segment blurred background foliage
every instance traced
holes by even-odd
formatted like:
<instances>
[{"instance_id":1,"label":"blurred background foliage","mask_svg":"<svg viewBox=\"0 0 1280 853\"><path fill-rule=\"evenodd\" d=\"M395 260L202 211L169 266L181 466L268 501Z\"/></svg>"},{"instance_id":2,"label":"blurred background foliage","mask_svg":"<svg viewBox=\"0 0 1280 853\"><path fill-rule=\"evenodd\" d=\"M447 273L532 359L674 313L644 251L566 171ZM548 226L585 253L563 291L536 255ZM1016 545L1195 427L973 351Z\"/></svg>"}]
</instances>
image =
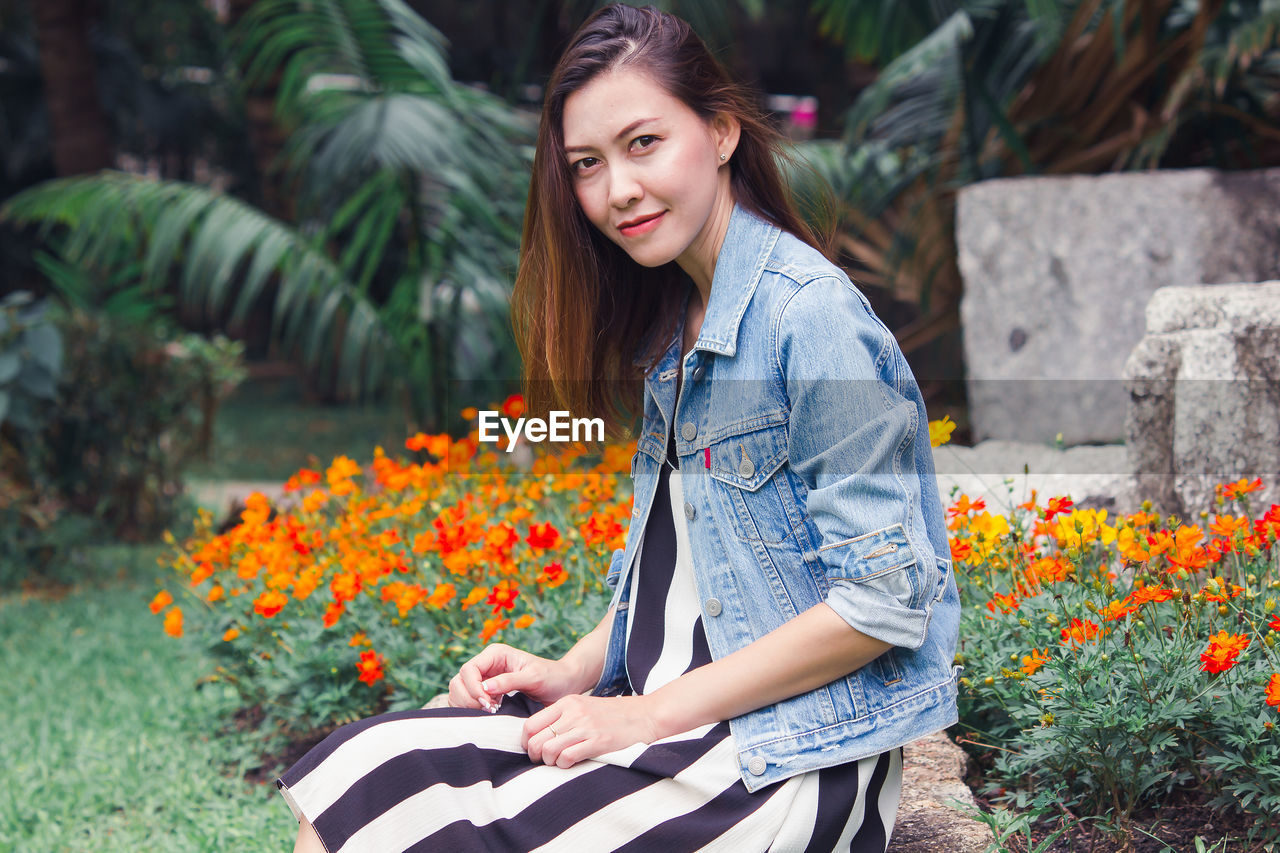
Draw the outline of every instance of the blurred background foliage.
<instances>
[{"instance_id":1,"label":"blurred background foliage","mask_svg":"<svg viewBox=\"0 0 1280 853\"><path fill-rule=\"evenodd\" d=\"M455 426L462 406L502 398L520 374L507 311L542 85L571 32L600 4L594 0L0 0L0 293L34 295L13 313L9 337L0 331L0 379L39 356L19 346L11 353L18 315L48 304L53 328L77 340L65 349L55 387L75 389L84 411L103 411L127 398L143 409L181 387L201 400L203 448L177 456L193 463L216 441L209 437L213 416L243 373L268 363L297 365L307 399L333 405L371 400L391 411L398 433ZM964 184L1004 176L1210 166L1239 170L1280 164L1280 0L665 0L658 4L690 20L732 71L768 96L802 161L793 178L813 217L834 216L841 257L904 346L932 407L962 411L954 195ZM199 352L196 341L223 334L241 343L206 350L197 393L175 378L137 372L89 406L82 397L99 387L74 360L107 357L81 345L86 327L114 329L121 356L147 363L148 352ZM55 472L34 473L34 437L42 428L0 408L1 472L27 489L54 488ZM99 495L104 504L169 505L132 492ZM50 412L71 407L70 389L45 402ZM116 526L134 534L155 525L137 519ZM142 478L163 497L168 474ZM810 203L829 186L834 208ZM257 441L287 443L297 435L261 435Z\"/></svg>"}]
</instances>

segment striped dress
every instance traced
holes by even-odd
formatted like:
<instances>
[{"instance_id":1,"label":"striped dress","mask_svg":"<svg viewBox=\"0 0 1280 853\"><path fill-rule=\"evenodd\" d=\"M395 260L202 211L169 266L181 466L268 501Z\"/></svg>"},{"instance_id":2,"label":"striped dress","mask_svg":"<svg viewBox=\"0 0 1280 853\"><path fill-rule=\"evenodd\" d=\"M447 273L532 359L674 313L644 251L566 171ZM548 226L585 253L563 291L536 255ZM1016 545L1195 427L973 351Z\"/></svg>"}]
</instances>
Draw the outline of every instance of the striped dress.
<instances>
[{"instance_id":1,"label":"striped dress","mask_svg":"<svg viewBox=\"0 0 1280 853\"><path fill-rule=\"evenodd\" d=\"M785 779L750 794L742 783L728 722L709 724L648 744L639 744L564 768L533 763L520 747L521 725L543 706L518 693L505 697L498 712L449 708L394 712L339 728L276 781L296 818L310 820L329 853L449 850L472 851L727 851L845 851L885 853L901 790L901 749ZM680 474L664 467L636 570L628 626L627 667L633 691L644 694L711 660L697 602L684 518Z\"/></svg>"}]
</instances>

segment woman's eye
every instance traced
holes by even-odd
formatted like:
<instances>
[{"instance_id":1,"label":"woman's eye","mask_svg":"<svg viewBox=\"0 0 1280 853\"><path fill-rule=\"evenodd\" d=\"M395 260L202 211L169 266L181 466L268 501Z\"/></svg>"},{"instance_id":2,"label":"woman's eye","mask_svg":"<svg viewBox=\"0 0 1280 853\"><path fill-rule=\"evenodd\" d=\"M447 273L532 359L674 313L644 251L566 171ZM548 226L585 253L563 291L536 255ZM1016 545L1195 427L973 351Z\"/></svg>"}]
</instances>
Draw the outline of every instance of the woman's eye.
<instances>
[{"instance_id":1,"label":"woman's eye","mask_svg":"<svg viewBox=\"0 0 1280 853\"><path fill-rule=\"evenodd\" d=\"M590 157L586 157L576 161L571 164L571 169L576 173L580 174L598 162L597 158Z\"/></svg>"},{"instance_id":2,"label":"woman's eye","mask_svg":"<svg viewBox=\"0 0 1280 853\"><path fill-rule=\"evenodd\" d=\"M648 147L658 140L658 137L653 135L642 135L633 140L632 144L633 148L643 149Z\"/></svg>"}]
</instances>

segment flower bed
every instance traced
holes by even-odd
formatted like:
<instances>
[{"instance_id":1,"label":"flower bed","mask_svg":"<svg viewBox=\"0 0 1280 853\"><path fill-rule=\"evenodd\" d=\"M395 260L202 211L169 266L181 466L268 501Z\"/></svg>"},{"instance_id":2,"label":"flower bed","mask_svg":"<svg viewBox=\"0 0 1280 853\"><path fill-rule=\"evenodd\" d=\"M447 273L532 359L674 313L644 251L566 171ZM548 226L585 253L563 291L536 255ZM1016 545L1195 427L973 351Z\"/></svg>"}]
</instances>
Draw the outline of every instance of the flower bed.
<instances>
[{"instance_id":1,"label":"flower bed","mask_svg":"<svg viewBox=\"0 0 1280 853\"><path fill-rule=\"evenodd\" d=\"M1270 818L1280 807L1280 668L1276 598L1280 596L1280 504L1255 514L1248 501L1261 482L1244 480L1219 487L1220 511L1196 525L1144 511L1120 519L1074 506L1068 498L1032 499L1001 514L960 494L948 509L951 549L964 608L960 647L962 739L986 761L989 800L1027 815L1094 824L1124 845L1164 803L1185 802L1189 791L1203 807L1250 822L1259 841L1277 840ZM634 447L605 447L595 456L577 444L519 465L499 447L478 444L474 434L464 439L418 435L405 442L414 461L393 460L380 449L367 467L340 456L324 471L300 470L285 487L293 502L274 508L260 495L251 497L237 524L216 532L207 512L166 562L178 571L181 602L162 589L150 605L171 634L208 637L220 666L206 680L231 682L263 735L301 737L378 711L414 707L443 690L460 664L492 639L509 641L540 655L557 656L597 622L608 600L602 581L609 551L620 546L631 507L627 469ZM930 424L933 445L945 444L954 425L946 419Z\"/></svg>"},{"instance_id":2,"label":"flower bed","mask_svg":"<svg viewBox=\"0 0 1280 853\"><path fill-rule=\"evenodd\" d=\"M951 547L964 606L959 660L967 669L961 688L961 722L970 744L987 759L988 794L994 800L1075 829L1087 822L1120 847L1151 834L1141 824L1160 817L1160 806L1190 801L1248 827L1257 841L1274 843L1280 835L1273 816L1280 810L1280 740L1275 729L1280 702L1280 665L1275 648L1278 632L1280 504L1255 515L1247 497L1262 484L1243 480L1218 487L1219 510L1197 525L1143 511L1114 521L1103 511L1077 509L1068 498L1032 499L1001 516L961 494L949 508Z\"/></svg>"},{"instance_id":3,"label":"flower bed","mask_svg":"<svg viewBox=\"0 0 1280 853\"><path fill-rule=\"evenodd\" d=\"M193 634L210 640L219 666L206 680L232 683L261 736L297 738L376 712L419 706L445 687L460 665L489 641L506 640L537 654L558 656L595 625L608 603L603 578L611 550L620 546L631 508L629 466L634 447L606 446L593 456L584 445L565 445L520 467L500 448L468 438L418 435L405 442L415 460L392 459L379 448L366 467L342 455L324 471L300 470L284 487L292 499L275 508L260 494L251 495L237 525L217 532L207 511L199 516L193 534L161 560L176 569L180 602L166 587L150 603L171 635Z\"/></svg>"}]
</instances>

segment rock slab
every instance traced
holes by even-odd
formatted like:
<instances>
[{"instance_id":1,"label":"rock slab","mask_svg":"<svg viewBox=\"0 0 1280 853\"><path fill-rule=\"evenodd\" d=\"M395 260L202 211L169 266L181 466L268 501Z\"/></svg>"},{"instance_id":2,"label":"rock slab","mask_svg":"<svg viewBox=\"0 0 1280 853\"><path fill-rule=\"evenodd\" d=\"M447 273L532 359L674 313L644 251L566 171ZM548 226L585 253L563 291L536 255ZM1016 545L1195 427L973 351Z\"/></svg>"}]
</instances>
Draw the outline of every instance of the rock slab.
<instances>
[{"instance_id":1,"label":"rock slab","mask_svg":"<svg viewBox=\"0 0 1280 853\"><path fill-rule=\"evenodd\" d=\"M1280 280L1255 284L1167 287L1155 293L1146 309L1146 333L1127 360L1124 371L1129 403L1126 425L1127 443L1140 491L1164 511L1190 517L1202 511L1218 511L1213 487L1221 482L1261 478L1265 489L1249 496L1253 508L1280 501Z\"/></svg>"},{"instance_id":2,"label":"rock slab","mask_svg":"<svg viewBox=\"0 0 1280 853\"><path fill-rule=\"evenodd\" d=\"M904 747L903 790L889 850L893 853L984 853L994 841L990 828L957 811L955 803L976 807L972 792L963 780L968 773L969 757L942 731L908 744Z\"/></svg>"},{"instance_id":3,"label":"rock slab","mask_svg":"<svg viewBox=\"0 0 1280 853\"><path fill-rule=\"evenodd\" d=\"M1280 277L1280 169L1232 173L1195 169L1085 176L998 179L974 184L959 191L956 236L965 294L960 307L974 441L990 438L1050 442L1060 433L1067 445L1124 440L1126 392L1121 377L1127 355L1142 337L1145 305L1161 286L1266 281Z\"/></svg>"}]
</instances>

